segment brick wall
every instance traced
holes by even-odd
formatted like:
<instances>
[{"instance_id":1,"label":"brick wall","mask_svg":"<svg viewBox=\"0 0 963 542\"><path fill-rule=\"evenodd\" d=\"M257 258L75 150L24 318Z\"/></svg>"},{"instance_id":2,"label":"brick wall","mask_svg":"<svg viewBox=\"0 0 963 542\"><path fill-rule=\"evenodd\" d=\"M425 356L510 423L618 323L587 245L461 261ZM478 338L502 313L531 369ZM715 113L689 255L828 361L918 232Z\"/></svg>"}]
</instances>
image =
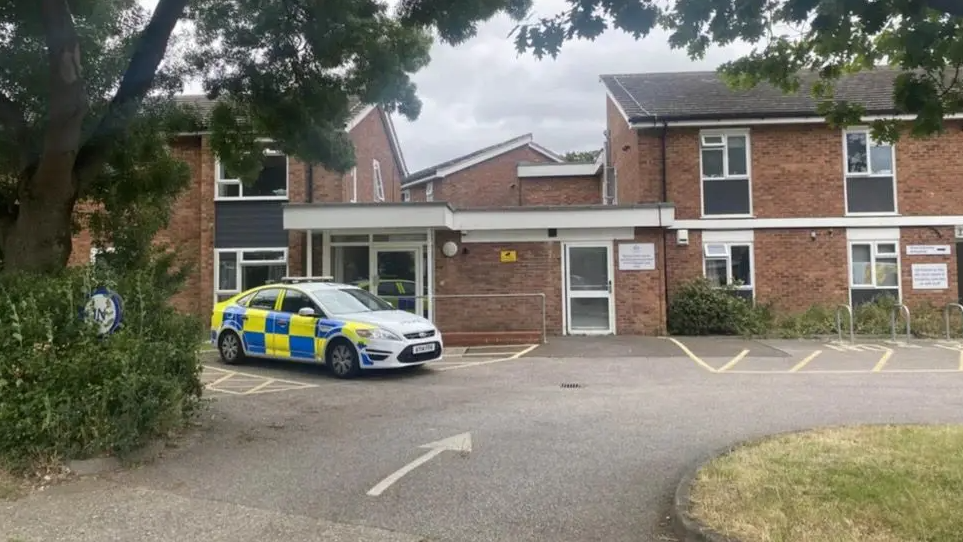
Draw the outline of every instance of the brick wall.
<instances>
[{"instance_id":1,"label":"brick wall","mask_svg":"<svg viewBox=\"0 0 963 542\"><path fill-rule=\"evenodd\" d=\"M655 245L656 271L618 271L618 245L629 241L618 241L614 243L613 266L615 278L616 332L620 334L636 334L655 335L664 333L666 309L662 259L663 252L661 231L657 229L636 229L634 243L651 243Z\"/></svg>"},{"instance_id":2,"label":"brick wall","mask_svg":"<svg viewBox=\"0 0 963 542\"><path fill-rule=\"evenodd\" d=\"M599 176L530 178L519 179L522 187L522 204L529 206L562 205L579 205L602 204L602 198L601 175Z\"/></svg>"},{"instance_id":3,"label":"brick wall","mask_svg":"<svg viewBox=\"0 0 963 542\"><path fill-rule=\"evenodd\" d=\"M953 228L942 227L940 228L905 228L901 229L900 250L901 278L903 302L911 306L921 303L932 303L938 306L944 306L948 303L957 303L959 298L958 285L958 271L956 256L956 249ZM914 264L937 263L947 263L948 277L948 290L914 290L912 283L912 266ZM906 246L915 245L951 245L951 254L943 256L919 255L906 255Z\"/></svg>"},{"instance_id":4,"label":"brick wall","mask_svg":"<svg viewBox=\"0 0 963 542\"><path fill-rule=\"evenodd\" d=\"M528 146L524 146L487 161L452 174L441 180L433 181L433 201L446 201L456 208L518 206L529 186L527 179L520 196L517 167L520 162L534 162L543 163L552 161ZM410 188L411 201L425 201L425 185L421 184Z\"/></svg>"},{"instance_id":5,"label":"brick wall","mask_svg":"<svg viewBox=\"0 0 963 542\"><path fill-rule=\"evenodd\" d=\"M549 334L561 333L561 271L560 244L550 242L510 243L461 243L457 232L437 232L435 239L435 293L443 295L508 293L544 293L546 297L547 326ZM494 331L541 331L541 298L529 297L514 298L440 299L435 300L435 317L441 331L477 332ZM455 257L447 258L441 251L441 246L448 240L457 242L461 250ZM517 262L500 263L500 250L517 250Z\"/></svg>"}]
</instances>

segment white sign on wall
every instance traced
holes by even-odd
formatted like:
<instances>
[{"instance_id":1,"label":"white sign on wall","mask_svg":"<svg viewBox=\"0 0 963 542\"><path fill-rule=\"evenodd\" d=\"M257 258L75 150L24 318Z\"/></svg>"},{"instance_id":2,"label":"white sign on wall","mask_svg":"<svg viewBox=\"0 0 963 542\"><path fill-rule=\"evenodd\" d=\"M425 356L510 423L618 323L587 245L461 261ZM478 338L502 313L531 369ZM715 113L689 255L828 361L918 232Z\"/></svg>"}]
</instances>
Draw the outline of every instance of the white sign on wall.
<instances>
[{"instance_id":1,"label":"white sign on wall","mask_svg":"<svg viewBox=\"0 0 963 542\"><path fill-rule=\"evenodd\" d=\"M906 245L906 255L947 255L951 254L951 245Z\"/></svg>"},{"instance_id":2,"label":"white sign on wall","mask_svg":"<svg viewBox=\"0 0 963 542\"><path fill-rule=\"evenodd\" d=\"M654 243L620 243L618 246L618 270L653 270L656 268L655 259L655 247Z\"/></svg>"},{"instance_id":3,"label":"white sign on wall","mask_svg":"<svg viewBox=\"0 0 963 542\"><path fill-rule=\"evenodd\" d=\"M912 284L914 289L931 290L948 289L948 267L944 262L939 264L911 264Z\"/></svg>"}]
</instances>

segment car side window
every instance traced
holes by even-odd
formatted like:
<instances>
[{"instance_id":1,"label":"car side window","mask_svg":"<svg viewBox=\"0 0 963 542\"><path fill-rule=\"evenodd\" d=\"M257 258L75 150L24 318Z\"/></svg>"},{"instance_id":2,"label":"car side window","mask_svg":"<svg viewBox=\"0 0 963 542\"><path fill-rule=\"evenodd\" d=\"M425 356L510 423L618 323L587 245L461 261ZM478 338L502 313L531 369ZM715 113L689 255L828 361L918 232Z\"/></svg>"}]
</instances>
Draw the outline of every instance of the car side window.
<instances>
[{"instance_id":1,"label":"car side window","mask_svg":"<svg viewBox=\"0 0 963 542\"><path fill-rule=\"evenodd\" d=\"M301 308L308 307L314 310L316 314L320 315L320 310L314 302L304 293L296 290L287 289L283 298L281 308L281 312L293 314L297 314Z\"/></svg>"},{"instance_id":2,"label":"car side window","mask_svg":"<svg viewBox=\"0 0 963 542\"><path fill-rule=\"evenodd\" d=\"M273 289L265 289L257 292L248 304L248 308L267 310L274 310L275 305L281 290L272 288Z\"/></svg>"},{"instance_id":3,"label":"car side window","mask_svg":"<svg viewBox=\"0 0 963 542\"><path fill-rule=\"evenodd\" d=\"M246 307L253 297L253 294L248 294L238 299L235 303L238 305Z\"/></svg>"}]
</instances>

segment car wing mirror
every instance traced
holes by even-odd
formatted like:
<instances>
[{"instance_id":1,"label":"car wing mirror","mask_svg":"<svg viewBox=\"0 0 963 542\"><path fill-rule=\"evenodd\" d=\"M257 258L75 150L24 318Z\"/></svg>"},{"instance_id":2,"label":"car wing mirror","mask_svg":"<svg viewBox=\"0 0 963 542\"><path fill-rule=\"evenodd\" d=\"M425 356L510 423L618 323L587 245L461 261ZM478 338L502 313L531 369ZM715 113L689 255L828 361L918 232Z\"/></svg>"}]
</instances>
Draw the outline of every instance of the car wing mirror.
<instances>
[{"instance_id":1,"label":"car wing mirror","mask_svg":"<svg viewBox=\"0 0 963 542\"><path fill-rule=\"evenodd\" d=\"M298 312L299 317L300 316L307 316L305 317L315 316L316 314L313 308L311 307L302 307Z\"/></svg>"}]
</instances>

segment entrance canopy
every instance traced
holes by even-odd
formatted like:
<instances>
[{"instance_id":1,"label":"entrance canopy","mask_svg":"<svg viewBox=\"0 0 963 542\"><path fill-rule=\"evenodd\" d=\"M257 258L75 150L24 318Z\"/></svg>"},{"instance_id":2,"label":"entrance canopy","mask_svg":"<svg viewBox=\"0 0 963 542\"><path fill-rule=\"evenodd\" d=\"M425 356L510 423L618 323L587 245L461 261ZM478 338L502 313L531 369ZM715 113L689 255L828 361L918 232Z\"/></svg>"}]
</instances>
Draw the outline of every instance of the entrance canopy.
<instances>
[{"instance_id":1,"label":"entrance canopy","mask_svg":"<svg viewBox=\"0 0 963 542\"><path fill-rule=\"evenodd\" d=\"M667 203L624 205L543 206L454 209L444 202L405 202L401 203L303 203L285 204L283 211L283 226L285 230L368 230L410 228L470 231L485 230L524 230L562 228L590 229L595 228L670 227L674 221L674 205Z\"/></svg>"}]
</instances>

